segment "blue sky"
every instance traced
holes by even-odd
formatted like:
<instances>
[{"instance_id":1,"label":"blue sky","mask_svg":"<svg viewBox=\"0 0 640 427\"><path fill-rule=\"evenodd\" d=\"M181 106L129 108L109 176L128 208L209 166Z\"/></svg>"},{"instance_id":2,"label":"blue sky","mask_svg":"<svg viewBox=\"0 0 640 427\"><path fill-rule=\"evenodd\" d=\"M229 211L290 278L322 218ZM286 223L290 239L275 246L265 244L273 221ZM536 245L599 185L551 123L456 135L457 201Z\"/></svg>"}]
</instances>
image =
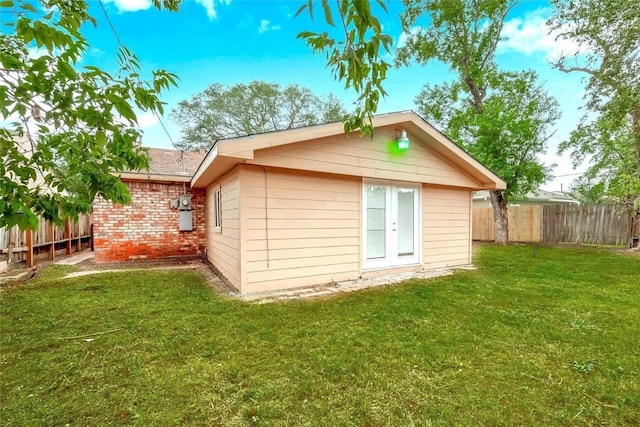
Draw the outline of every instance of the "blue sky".
<instances>
[{"instance_id":1,"label":"blue sky","mask_svg":"<svg viewBox=\"0 0 640 427\"><path fill-rule=\"evenodd\" d=\"M335 93L349 109L356 95L345 91L342 84L334 80L321 55L314 55L302 40L297 40L296 35L302 30L323 31L328 30L320 13L312 22L307 13L294 18L295 13L305 0L278 1L272 0L185 0L178 13L155 10L149 0L103 0L107 13L124 45L139 57L144 70L164 69L180 76L179 87L164 93L162 98L167 104L167 112L162 119L171 137L167 136L156 118L149 114L140 116L139 123L144 131L143 146L171 148L171 139L177 141L180 137L179 129L167 114L177 103L214 83L232 84L261 80L287 85L296 83L309 88L320 95ZM547 90L560 101L563 118L558 122L556 135L551 139L547 155L541 157L545 162L559 164L553 173L559 177L541 187L549 190L566 189L577 175L559 176L579 172L572 169L568 155L556 156L556 145L568 136L581 114L583 87L580 75L567 75L551 69L547 62L560 53L574 50L570 43L556 41L544 24L551 10L547 1L524 1L508 17L504 32L508 39L500 45L497 59L501 67L512 70L533 69L538 72ZM415 109L414 99L425 83L438 83L451 77L445 65L434 62L425 67L417 65L390 71L385 86L390 96L380 102L379 113ZM98 1L90 0L90 12L98 21L98 28L87 28L84 32L91 46L80 65L97 65L108 70L116 70L115 54L117 43ZM398 16L404 7L399 0L390 0L387 13L378 14L386 32L392 36L396 45L402 42L402 32Z\"/></svg>"}]
</instances>

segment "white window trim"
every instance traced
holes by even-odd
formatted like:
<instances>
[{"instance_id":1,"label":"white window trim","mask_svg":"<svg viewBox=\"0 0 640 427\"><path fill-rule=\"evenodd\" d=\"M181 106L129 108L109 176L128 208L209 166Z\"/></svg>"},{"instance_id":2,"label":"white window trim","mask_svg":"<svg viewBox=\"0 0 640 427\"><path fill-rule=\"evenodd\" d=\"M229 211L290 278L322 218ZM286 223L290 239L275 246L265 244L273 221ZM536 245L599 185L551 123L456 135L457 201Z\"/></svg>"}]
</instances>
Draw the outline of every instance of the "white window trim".
<instances>
[{"instance_id":1,"label":"white window trim","mask_svg":"<svg viewBox=\"0 0 640 427\"><path fill-rule=\"evenodd\" d=\"M219 188L214 191L214 231L220 233L222 232L222 208L221 189Z\"/></svg>"}]
</instances>

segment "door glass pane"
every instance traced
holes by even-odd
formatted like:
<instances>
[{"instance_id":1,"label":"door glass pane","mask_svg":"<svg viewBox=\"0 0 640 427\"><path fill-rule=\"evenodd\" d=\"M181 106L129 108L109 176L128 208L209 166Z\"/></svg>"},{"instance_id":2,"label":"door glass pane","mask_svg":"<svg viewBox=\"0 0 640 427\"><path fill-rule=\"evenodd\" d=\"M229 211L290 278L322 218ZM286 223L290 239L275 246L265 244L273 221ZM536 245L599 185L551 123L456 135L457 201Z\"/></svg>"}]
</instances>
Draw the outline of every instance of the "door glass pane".
<instances>
[{"instance_id":1,"label":"door glass pane","mask_svg":"<svg viewBox=\"0 0 640 427\"><path fill-rule=\"evenodd\" d=\"M367 206L367 249L366 259L385 258L386 238L386 188L382 186L368 185L366 187Z\"/></svg>"},{"instance_id":2,"label":"door glass pane","mask_svg":"<svg viewBox=\"0 0 640 427\"><path fill-rule=\"evenodd\" d=\"M397 191L397 207L398 205L397 220L398 256L406 256L414 254L414 250L415 221L414 214L415 190L411 189L403 189L399 188Z\"/></svg>"}]
</instances>

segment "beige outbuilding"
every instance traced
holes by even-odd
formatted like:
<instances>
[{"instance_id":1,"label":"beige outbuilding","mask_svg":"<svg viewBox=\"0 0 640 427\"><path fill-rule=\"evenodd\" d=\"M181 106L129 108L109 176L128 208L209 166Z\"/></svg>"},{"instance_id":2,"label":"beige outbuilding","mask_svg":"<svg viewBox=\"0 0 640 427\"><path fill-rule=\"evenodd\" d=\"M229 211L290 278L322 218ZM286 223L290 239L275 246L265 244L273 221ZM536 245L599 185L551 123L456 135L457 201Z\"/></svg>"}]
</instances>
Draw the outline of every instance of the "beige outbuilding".
<instances>
[{"instance_id":1,"label":"beige outbuilding","mask_svg":"<svg viewBox=\"0 0 640 427\"><path fill-rule=\"evenodd\" d=\"M191 180L191 188L206 188L206 257L242 294L287 289L345 280L396 271L419 270L462 265L471 263L472 192L478 190L505 189L505 182L412 111L375 116L375 135L362 137L356 132L345 135L342 123L332 123L217 141L207 155Z\"/></svg>"}]
</instances>

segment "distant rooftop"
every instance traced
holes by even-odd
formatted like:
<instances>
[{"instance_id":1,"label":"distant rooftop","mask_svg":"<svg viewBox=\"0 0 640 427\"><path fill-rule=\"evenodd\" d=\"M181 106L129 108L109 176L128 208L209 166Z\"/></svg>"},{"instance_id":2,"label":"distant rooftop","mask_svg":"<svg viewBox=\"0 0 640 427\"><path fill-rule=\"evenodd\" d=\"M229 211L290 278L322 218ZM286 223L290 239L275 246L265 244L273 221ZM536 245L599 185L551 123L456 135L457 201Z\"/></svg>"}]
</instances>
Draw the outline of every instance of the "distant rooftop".
<instances>
[{"instance_id":1,"label":"distant rooftop","mask_svg":"<svg viewBox=\"0 0 640 427\"><path fill-rule=\"evenodd\" d=\"M523 197L517 197L512 200L515 201L521 201L525 200L530 201L538 201L543 202L547 201L565 203L573 203L577 204L580 202L563 192L549 191L539 189L526 195ZM489 191L478 191L474 193L473 200L489 200Z\"/></svg>"},{"instance_id":2,"label":"distant rooftop","mask_svg":"<svg viewBox=\"0 0 640 427\"><path fill-rule=\"evenodd\" d=\"M183 152L178 150L155 148L148 148L149 157L150 157L149 173L159 175L192 176L204 158L206 154L205 152ZM145 171L138 171L134 173L148 173Z\"/></svg>"}]
</instances>

